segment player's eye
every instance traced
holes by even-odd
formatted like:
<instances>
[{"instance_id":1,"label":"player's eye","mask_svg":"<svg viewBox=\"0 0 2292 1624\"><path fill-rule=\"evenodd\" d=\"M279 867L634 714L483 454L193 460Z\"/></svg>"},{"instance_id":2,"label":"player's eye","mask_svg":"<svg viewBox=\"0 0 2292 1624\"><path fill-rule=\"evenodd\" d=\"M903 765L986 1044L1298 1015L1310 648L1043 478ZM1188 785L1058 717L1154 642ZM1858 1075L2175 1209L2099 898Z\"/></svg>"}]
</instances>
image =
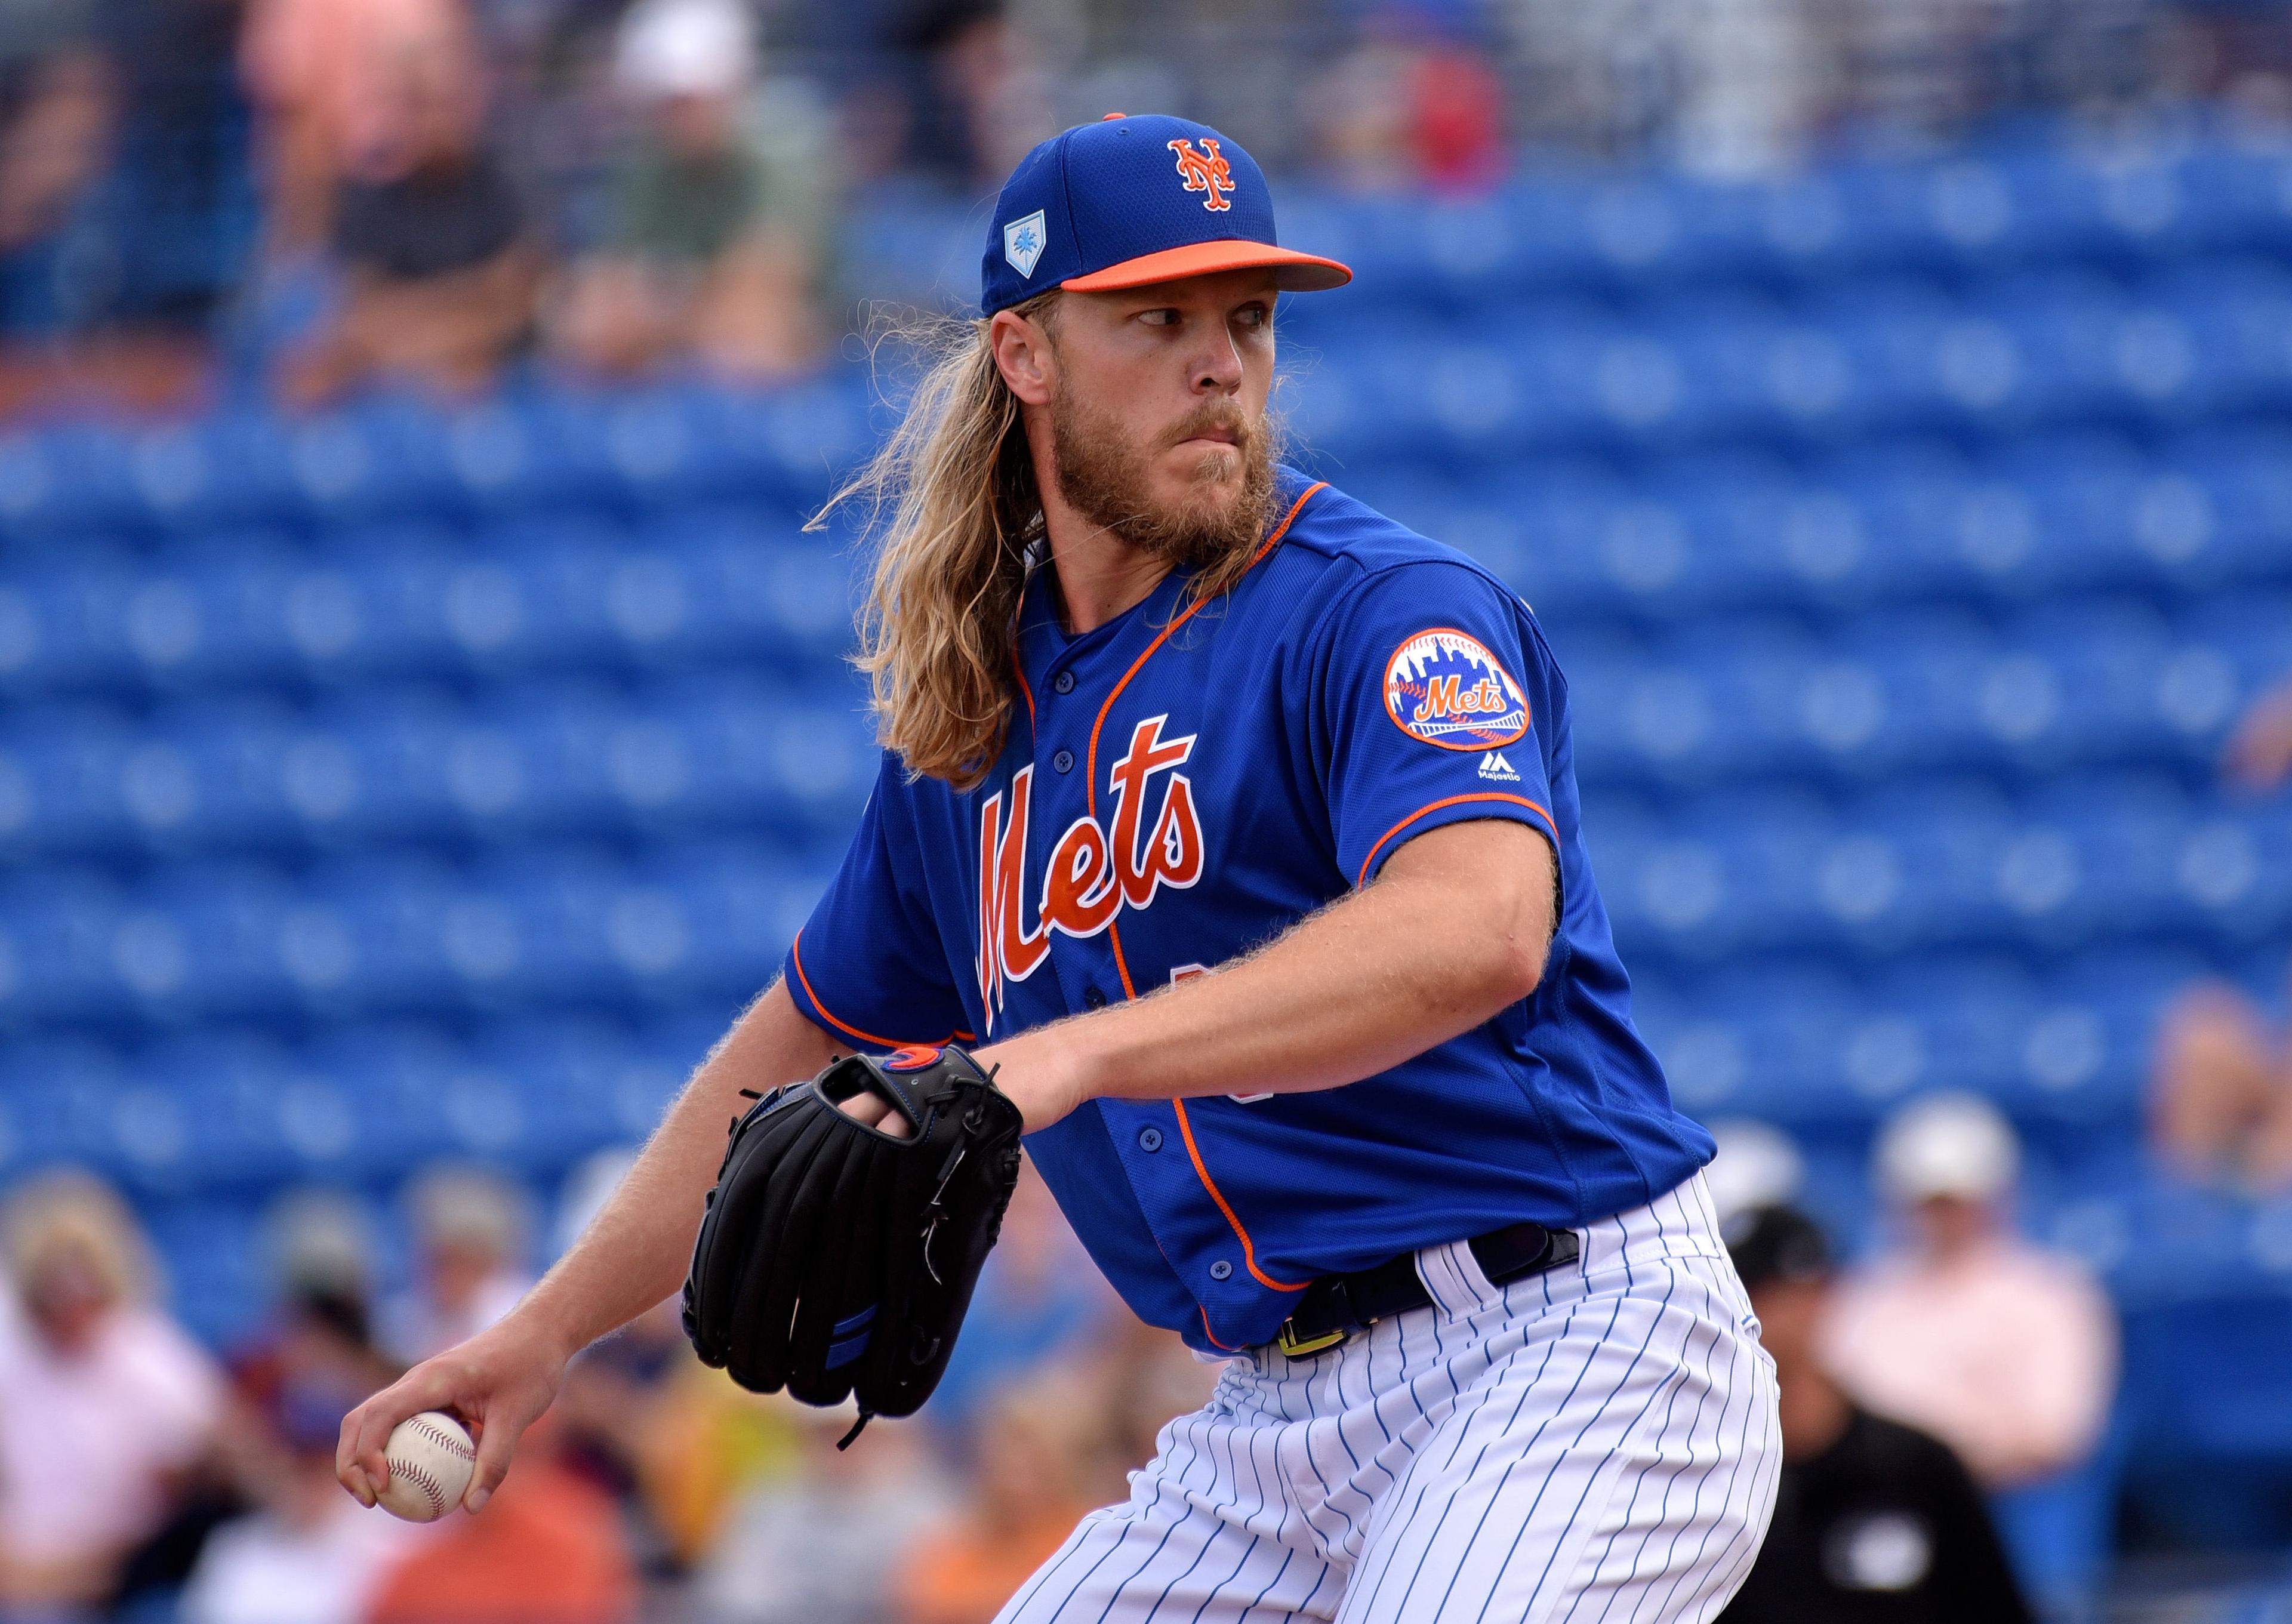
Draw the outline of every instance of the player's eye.
<instances>
[{"instance_id":1,"label":"player's eye","mask_svg":"<svg viewBox=\"0 0 2292 1624\"><path fill-rule=\"evenodd\" d=\"M1142 311L1138 319L1150 327L1169 327L1177 325L1181 318L1178 310L1166 307Z\"/></svg>"},{"instance_id":2,"label":"player's eye","mask_svg":"<svg viewBox=\"0 0 2292 1624\"><path fill-rule=\"evenodd\" d=\"M1254 303L1244 307L1236 312L1235 319L1241 325L1253 329L1264 327L1270 324L1271 314L1271 309L1263 304Z\"/></svg>"}]
</instances>

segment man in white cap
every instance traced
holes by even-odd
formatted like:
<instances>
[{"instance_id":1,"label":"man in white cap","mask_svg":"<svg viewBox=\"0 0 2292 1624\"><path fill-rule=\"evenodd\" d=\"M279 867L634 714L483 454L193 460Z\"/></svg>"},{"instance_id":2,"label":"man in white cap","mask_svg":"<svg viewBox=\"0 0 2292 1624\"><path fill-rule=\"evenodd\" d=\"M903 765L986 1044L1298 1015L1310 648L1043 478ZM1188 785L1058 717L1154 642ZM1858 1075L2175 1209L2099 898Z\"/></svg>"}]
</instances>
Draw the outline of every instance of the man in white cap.
<instances>
[{"instance_id":1,"label":"man in white cap","mask_svg":"<svg viewBox=\"0 0 2292 1624\"><path fill-rule=\"evenodd\" d=\"M1942 1094L1916 1101L1886 1124L1876 1147L1874 1168L1900 1232L1894 1248L1851 1278L1838 1292L1828 1341L1831 1370L1860 1403L1930 1431L1949 1445L1993 1492L2044 1478L2084 1460L2102 1433L2116 1381L2117 1335L2114 1315L2099 1286L2075 1260L2041 1249L2014 1232L2007 1206L2018 1176L2019 1151L2013 1127L1991 1103L1971 1095Z\"/></svg>"},{"instance_id":2,"label":"man in white cap","mask_svg":"<svg viewBox=\"0 0 2292 1624\"><path fill-rule=\"evenodd\" d=\"M807 366L819 348L812 297L820 262L827 182L819 143L787 96L757 97L755 25L742 0L639 0L624 19L616 45L615 84L639 121L617 168L608 239L573 272L559 312L558 343L580 366L625 376L688 358L715 372L748 378L785 375Z\"/></svg>"}]
</instances>

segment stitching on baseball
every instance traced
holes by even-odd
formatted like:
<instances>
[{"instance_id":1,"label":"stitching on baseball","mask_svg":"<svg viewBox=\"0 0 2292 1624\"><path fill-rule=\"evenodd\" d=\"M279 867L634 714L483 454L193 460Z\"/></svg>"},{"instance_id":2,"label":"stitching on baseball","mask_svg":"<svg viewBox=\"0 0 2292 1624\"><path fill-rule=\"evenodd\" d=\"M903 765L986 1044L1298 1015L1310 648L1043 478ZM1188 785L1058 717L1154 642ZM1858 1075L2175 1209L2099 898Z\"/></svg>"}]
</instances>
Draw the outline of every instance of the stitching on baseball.
<instances>
[{"instance_id":1,"label":"stitching on baseball","mask_svg":"<svg viewBox=\"0 0 2292 1624\"><path fill-rule=\"evenodd\" d=\"M446 1502L441 1484L424 1468L413 1463L402 1463L390 1462L393 1480L403 1479L422 1489L431 1506L434 1515L442 1515L446 1508Z\"/></svg>"},{"instance_id":2,"label":"stitching on baseball","mask_svg":"<svg viewBox=\"0 0 2292 1624\"><path fill-rule=\"evenodd\" d=\"M409 1418L408 1426L460 1459L474 1462L474 1451L471 1446L436 1424L418 1417Z\"/></svg>"}]
</instances>

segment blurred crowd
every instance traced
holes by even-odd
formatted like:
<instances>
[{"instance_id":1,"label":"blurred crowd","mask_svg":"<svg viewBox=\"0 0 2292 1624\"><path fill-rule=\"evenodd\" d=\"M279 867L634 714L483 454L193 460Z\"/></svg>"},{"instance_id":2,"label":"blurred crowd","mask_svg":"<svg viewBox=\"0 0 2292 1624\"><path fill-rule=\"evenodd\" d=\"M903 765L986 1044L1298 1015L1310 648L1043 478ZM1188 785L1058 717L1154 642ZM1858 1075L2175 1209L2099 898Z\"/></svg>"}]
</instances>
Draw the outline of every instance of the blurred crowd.
<instances>
[{"instance_id":1,"label":"blurred crowd","mask_svg":"<svg viewBox=\"0 0 2292 1624\"><path fill-rule=\"evenodd\" d=\"M466 394L519 357L609 378L682 361L745 380L787 376L813 365L823 345L819 311L840 181L826 131L805 87L765 74L754 12L740 0L639 0L626 6L465 4L464 0L35 0L10 8L0 55L0 405L156 404L196 399L234 359L289 403L319 404L373 382Z\"/></svg>"},{"instance_id":2,"label":"blurred crowd","mask_svg":"<svg viewBox=\"0 0 2292 1624\"><path fill-rule=\"evenodd\" d=\"M19 0L0 12L0 413L188 406L235 388L312 408L374 384L465 396L521 365L567 378L613 382L676 369L756 384L797 376L822 363L851 295L836 284L838 226L855 191L905 180L967 190L990 184L1054 122L1040 55L992 0L897 0L826 19L807 8L747 0ZM1422 76L1408 96L1435 169L1465 179L1493 175L1498 133L1488 82L1474 91L1474 111L1431 117L1438 86Z\"/></svg>"},{"instance_id":3,"label":"blurred crowd","mask_svg":"<svg viewBox=\"0 0 2292 1624\"><path fill-rule=\"evenodd\" d=\"M1239 9L1048 0L868 0L831 9L785 0L12 0L0 10L0 413L182 407L237 392L310 407L375 383L467 394L517 366L603 381L680 369L764 383L821 366L872 292L839 277L841 232L857 206L897 215L903 187L977 199L1043 134L1117 107L1181 109L1226 126L1279 169L1346 190L1456 195L1498 183L1523 151L1570 148L1740 172L1789 163L1837 141L1918 138L2038 107L2097 109L2218 95L2280 120L2292 109L2292 33L2266 8L2119 0L2068 8L2024 0L1901 6L1884 0L1732 0L1586 7L1535 0L1361 0Z\"/></svg>"},{"instance_id":4,"label":"blurred crowd","mask_svg":"<svg viewBox=\"0 0 2292 1624\"><path fill-rule=\"evenodd\" d=\"M570 1176L548 1245L536 1248L525 1192L480 1168L432 1168L401 1192L414 1258L402 1290L380 1289L372 1215L340 1192L289 1192L271 1213L273 1305L260 1333L216 1356L174 1324L134 1216L116 1193L84 1174L61 1171L19 1186L0 1218L9 1289L0 1296L0 1618L179 1617L190 1624L330 1624L523 1618L601 1624L658 1614L747 1624L983 1624L1091 1506L1119 1499L1166 1421L1206 1400L1215 1370L1113 1303L1037 1178L1022 1184L944 1387L918 1420L873 1426L850 1450L835 1447L852 1416L747 1395L692 1359L672 1301L584 1355L485 1514L417 1527L358 1507L333 1475L340 1418L399 1369L490 1323L531 1283L528 1263L569 1240L626 1169L628 1152L602 1153ZM2015 1232L2015 1136L1991 1105L1942 1094L1914 1102L1884 1129L1873 1162L1887 1238L1868 1257L1842 1269L1815 1222L1796 1212L1796 1152L1768 1127L1723 1124L1714 1192L1782 1375L1788 1475L1775 1536L1736 1620L1865 1617L1809 1605L1818 1593L1917 1592L1919 1606L1885 1618L2026 1619L2022 1587L2007 1561L2014 1499L2070 1480L2101 1442L2116 1382L2116 1321L2100 1286L2078 1265Z\"/></svg>"},{"instance_id":5,"label":"blurred crowd","mask_svg":"<svg viewBox=\"0 0 2292 1624\"><path fill-rule=\"evenodd\" d=\"M340 1192L291 1192L272 1213L274 1303L262 1333L217 1356L174 1323L136 1219L116 1193L84 1174L62 1171L17 1187L0 1218L9 1289L0 1295L0 1619L181 1618L188 1624L433 1624L512 1618L607 1624L671 1605L676 1617L760 1624L983 1624L1091 1506L1118 1498L1165 1420L1203 1402L1214 1376L1176 1341L1116 1309L1037 1179L1021 1186L957 1360L925 1419L875 1426L848 1451L835 1447L853 1417L747 1395L693 1360L672 1302L585 1354L485 1514L417 1527L360 1507L336 1483L333 1462L342 1415L405 1367L490 1323L529 1285L530 1217L523 1192L482 1168L428 1169L402 1193L416 1259L405 1290L379 1290L372 1216ZM554 1231L566 1240L608 1194L629 1158L611 1151L576 1170Z\"/></svg>"}]
</instances>

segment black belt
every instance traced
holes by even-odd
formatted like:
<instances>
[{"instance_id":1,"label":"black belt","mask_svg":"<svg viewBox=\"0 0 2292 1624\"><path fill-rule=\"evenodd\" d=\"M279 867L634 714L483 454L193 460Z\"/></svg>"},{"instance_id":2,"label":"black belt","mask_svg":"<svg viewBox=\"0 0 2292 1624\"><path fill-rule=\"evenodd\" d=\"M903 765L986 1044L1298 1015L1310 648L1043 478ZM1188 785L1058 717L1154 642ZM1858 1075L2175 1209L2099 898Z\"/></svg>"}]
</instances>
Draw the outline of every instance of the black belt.
<instances>
[{"instance_id":1,"label":"black belt","mask_svg":"<svg viewBox=\"0 0 2292 1624\"><path fill-rule=\"evenodd\" d=\"M1379 1320L1432 1304L1433 1299L1418 1273L1414 1252L1400 1254L1362 1271L1320 1277L1309 1285L1273 1344L1287 1357L1305 1357L1336 1345ZM1472 1239L1467 1243L1489 1282L1499 1285L1573 1262L1579 1254L1577 1233L1524 1221Z\"/></svg>"}]
</instances>

